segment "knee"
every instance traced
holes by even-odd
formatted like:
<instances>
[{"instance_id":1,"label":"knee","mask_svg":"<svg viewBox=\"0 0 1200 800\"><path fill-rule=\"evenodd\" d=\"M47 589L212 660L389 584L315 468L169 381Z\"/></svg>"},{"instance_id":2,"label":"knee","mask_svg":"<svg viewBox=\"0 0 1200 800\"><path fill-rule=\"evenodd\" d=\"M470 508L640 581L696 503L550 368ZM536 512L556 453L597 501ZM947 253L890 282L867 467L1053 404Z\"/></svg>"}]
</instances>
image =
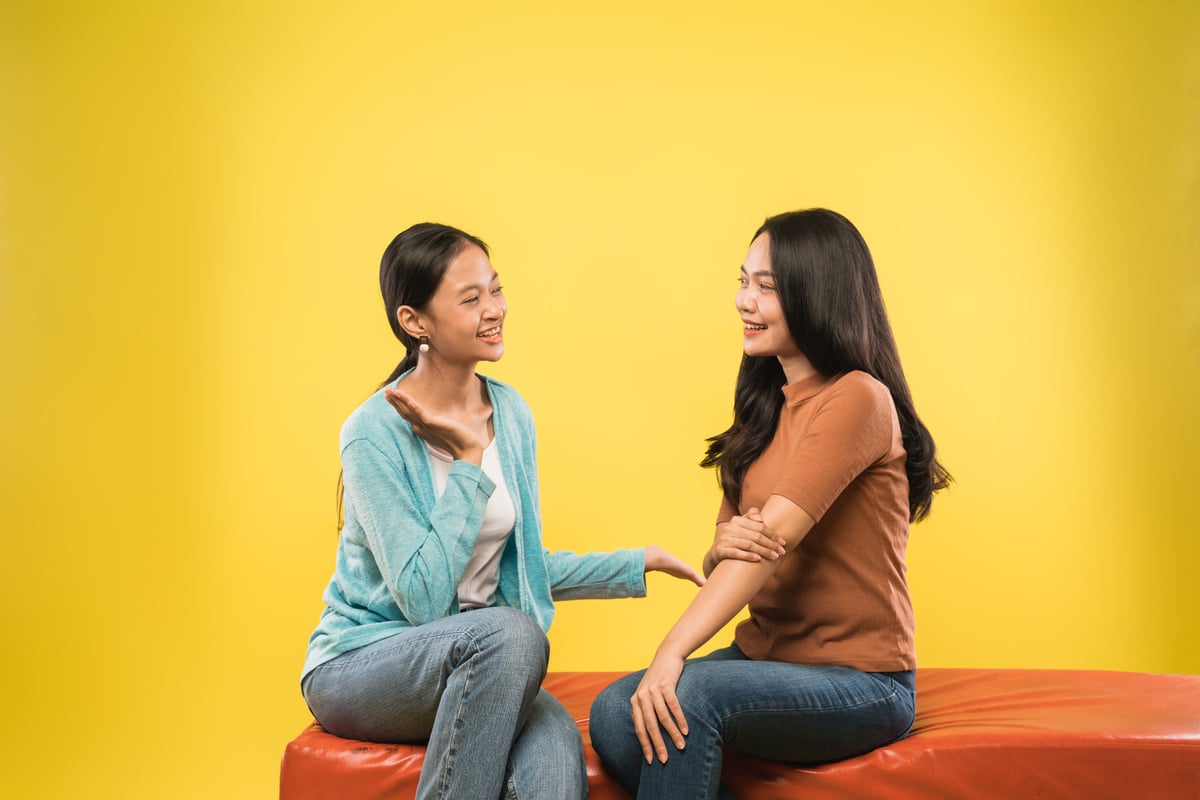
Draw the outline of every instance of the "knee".
<instances>
[{"instance_id":1,"label":"knee","mask_svg":"<svg viewBox=\"0 0 1200 800\"><path fill-rule=\"evenodd\" d=\"M476 633L480 653L491 659L503 662L507 669L523 668L537 675L539 683L548 668L549 642L544 630L527 614L515 609L504 607L492 607L466 613L482 616L482 624Z\"/></svg>"},{"instance_id":2,"label":"knee","mask_svg":"<svg viewBox=\"0 0 1200 800\"><path fill-rule=\"evenodd\" d=\"M622 714L630 714L630 699L625 692L615 689L620 683L619 681L606 687L594 698L590 711L590 721L592 728L603 727L607 728L613 721L619 720Z\"/></svg>"},{"instance_id":3,"label":"knee","mask_svg":"<svg viewBox=\"0 0 1200 800\"><path fill-rule=\"evenodd\" d=\"M589 726L592 743L597 752L603 757L620 749L624 739L633 736L631 701L632 694L637 685L636 681L631 683L628 676L604 688L594 700L590 710Z\"/></svg>"}]
</instances>

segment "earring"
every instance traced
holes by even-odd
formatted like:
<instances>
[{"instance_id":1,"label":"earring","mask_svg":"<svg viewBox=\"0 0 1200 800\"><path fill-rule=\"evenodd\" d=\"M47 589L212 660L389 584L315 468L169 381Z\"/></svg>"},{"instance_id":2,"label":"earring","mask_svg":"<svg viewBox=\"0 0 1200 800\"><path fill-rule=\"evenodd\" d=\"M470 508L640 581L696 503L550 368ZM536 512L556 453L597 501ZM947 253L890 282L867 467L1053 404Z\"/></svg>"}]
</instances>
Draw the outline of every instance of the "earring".
<instances>
[{"instance_id":1,"label":"earring","mask_svg":"<svg viewBox=\"0 0 1200 800\"><path fill-rule=\"evenodd\" d=\"M418 348L421 353L425 353L429 352L430 347L429 342L429 337L426 335L419 335L419 346Z\"/></svg>"}]
</instances>

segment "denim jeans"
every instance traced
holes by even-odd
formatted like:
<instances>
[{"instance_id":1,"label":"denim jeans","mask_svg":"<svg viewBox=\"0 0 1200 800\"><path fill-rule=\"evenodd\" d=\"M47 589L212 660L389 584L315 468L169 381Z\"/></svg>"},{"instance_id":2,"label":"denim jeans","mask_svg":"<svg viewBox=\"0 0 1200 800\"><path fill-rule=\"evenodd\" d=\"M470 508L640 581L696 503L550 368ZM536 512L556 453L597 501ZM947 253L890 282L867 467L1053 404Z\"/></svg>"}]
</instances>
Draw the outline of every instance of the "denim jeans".
<instances>
[{"instance_id":1,"label":"denim jeans","mask_svg":"<svg viewBox=\"0 0 1200 800\"><path fill-rule=\"evenodd\" d=\"M915 711L915 672L867 673L845 667L801 665L748 659L735 645L686 662L675 692L689 727L684 750L676 750L667 736L668 762L647 764L633 729L630 700L641 679L642 671L621 679L604 689L592 704L590 726L591 740L607 770L636 800L730 798L734 796L720 782L723 748L775 760L811 764L838 760L861 754L903 737L912 725Z\"/></svg>"},{"instance_id":2,"label":"denim jeans","mask_svg":"<svg viewBox=\"0 0 1200 800\"><path fill-rule=\"evenodd\" d=\"M579 730L572 717L555 698L539 688L547 670L549 646L544 632L526 613L509 608L482 608L402 631L392 637L343 654L311 671L302 686L310 710L325 729L338 736L376 742L428 743L416 797L493 800L570 800L587 797L586 773Z\"/></svg>"}]
</instances>

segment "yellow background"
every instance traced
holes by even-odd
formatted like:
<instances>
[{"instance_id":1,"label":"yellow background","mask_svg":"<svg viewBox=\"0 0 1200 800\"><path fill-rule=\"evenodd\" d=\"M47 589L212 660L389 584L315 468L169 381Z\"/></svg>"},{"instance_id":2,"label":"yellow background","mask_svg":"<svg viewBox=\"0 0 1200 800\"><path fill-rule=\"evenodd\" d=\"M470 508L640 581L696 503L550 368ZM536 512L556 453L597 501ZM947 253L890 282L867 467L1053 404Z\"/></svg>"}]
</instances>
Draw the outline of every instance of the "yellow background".
<instances>
[{"instance_id":1,"label":"yellow background","mask_svg":"<svg viewBox=\"0 0 1200 800\"><path fill-rule=\"evenodd\" d=\"M914 396L958 482L913 534L909 562L923 665L1200 671L1197 478L1200 390L1200 8L1193 2L617 3L565 8L558 3L5 3L0 15L0 432L4 539L2 796L14 797L262 798L275 794L279 752L307 721L297 675L334 558L338 426L399 360L376 291L377 258L396 231L425 218L459 225L489 241L511 305L505 360L485 370L519 387L538 417L547 544L582 550L660 542L699 564L719 498L712 473L697 468L706 438L727 426L740 339L732 304L737 269L752 231L766 214L821 204L847 213L871 243ZM552 635L554 669L631 669L642 665L691 592L655 575L648 600L564 604Z\"/></svg>"}]
</instances>

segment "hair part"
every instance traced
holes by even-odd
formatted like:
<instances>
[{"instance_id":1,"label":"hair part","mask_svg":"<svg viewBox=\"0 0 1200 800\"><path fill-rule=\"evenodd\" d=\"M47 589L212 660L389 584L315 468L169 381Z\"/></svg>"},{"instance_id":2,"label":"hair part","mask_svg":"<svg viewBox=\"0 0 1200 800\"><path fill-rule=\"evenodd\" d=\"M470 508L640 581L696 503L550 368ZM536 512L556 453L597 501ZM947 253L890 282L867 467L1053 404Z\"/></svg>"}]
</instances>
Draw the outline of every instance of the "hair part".
<instances>
[{"instance_id":1,"label":"hair part","mask_svg":"<svg viewBox=\"0 0 1200 800\"><path fill-rule=\"evenodd\" d=\"M934 440L916 412L887 316L870 250L857 228L846 217L824 208L783 213L766 219L751 239L767 234L774 279L787 326L795 344L819 373L832 377L859 369L887 386L896 405L904 447L909 488L910 521L919 521L928 515L934 493L947 487L952 477L937 459ZM748 469L772 440L783 407L786 378L777 357L743 355L735 388L734 421L729 429L711 438L701 466L716 468L724 495L735 508L739 506L742 482Z\"/></svg>"}]
</instances>

